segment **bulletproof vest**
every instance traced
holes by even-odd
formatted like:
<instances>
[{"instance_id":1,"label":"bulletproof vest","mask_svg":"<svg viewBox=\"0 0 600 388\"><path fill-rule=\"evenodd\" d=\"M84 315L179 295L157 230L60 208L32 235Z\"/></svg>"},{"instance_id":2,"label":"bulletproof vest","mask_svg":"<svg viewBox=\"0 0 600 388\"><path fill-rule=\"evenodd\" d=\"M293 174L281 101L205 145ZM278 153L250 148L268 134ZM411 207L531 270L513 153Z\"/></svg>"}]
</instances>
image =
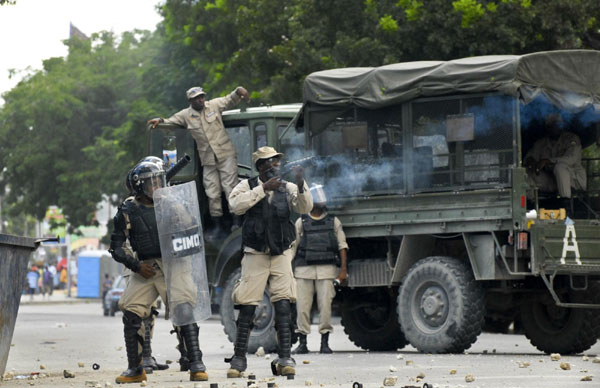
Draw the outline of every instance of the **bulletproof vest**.
<instances>
[{"instance_id":1,"label":"bulletproof vest","mask_svg":"<svg viewBox=\"0 0 600 388\"><path fill-rule=\"evenodd\" d=\"M289 248L292 243L295 239L295 229L290 220L290 211L285 188L275 191L270 204L267 196L260 201L247 211L244 220L242 232L242 239L243 245L259 251L265 251L268 246L271 255L279 255ZM251 190L258 185L258 176L247 180Z\"/></svg>"},{"instance_id":2,"label":"bulletproof vest","mask_svg":"<svg viewBox=\"0 0 600 388\"><path fill-rule=\"evenodd\" d=\"M338 243L334 231L334 217L327 214L323 219L315 220L307 215L302 215L302 219L303 235L299 244L295 260L295 266L317 265L326 264L337 264L338 256Z\"/></svg>"},{"instance_id":3,"label":"bulletproof vest","mask_svg":"<svg viewBox=\"0 0 600 388\"><path fill-rule=\"evenodd\" d=\"M129 239L133 250L138 254L138 258L142 260L161 257L161 253L157 226L154 208L145 206L131 201L127 201L123 204L122 211L128 215L130 225L129 234Z\"/></svg>"}]
</instances>

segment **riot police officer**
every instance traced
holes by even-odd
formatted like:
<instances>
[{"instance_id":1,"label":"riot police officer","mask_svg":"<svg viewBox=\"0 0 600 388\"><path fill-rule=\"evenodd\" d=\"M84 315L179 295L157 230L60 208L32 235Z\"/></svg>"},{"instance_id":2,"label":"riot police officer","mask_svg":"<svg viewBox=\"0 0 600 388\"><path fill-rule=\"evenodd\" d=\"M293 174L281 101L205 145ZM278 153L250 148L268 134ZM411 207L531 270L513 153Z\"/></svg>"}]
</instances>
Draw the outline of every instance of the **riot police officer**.
<instances>
[{"instance_id":1,"label":"riot police officer","mask_svg":"<svg viewBox=\"0 0 600 388\"><path fill-rule=\"evenodd\" d=\"M242 181L234 188L229 197L230 208L237 215L245 214L242 230L242 239L244 250L244 256L241 263L241 277L233 292L233 301L239 308L233 358L226 360L231 363L226 377L240 377L247 367L246 353L256 307L262 299L265 287L269 287L270 297L275 309L275 323L278 340L278 359L273 361L272 370L275 375L295 375L295 363L291 356L292 321L291 316L291 304L296 298L296 287L292 269L293 250L292 246L295 240L295 229L289 218L291 209L300 214L305 214L312 209L312 199L305 182L302 167L297 169L295 175L295 183L285 182L278 176L281 154L271 147L261 147L251 156L258 170L259 176Z\"/></svg>"},{"instance_id":2,"label":"riot police officer","mask_svg":"<svg viewBox=\"0 0 600 388\"><path fill-rule=\"evenodd\" d=\"M326 195L321 185L311 187L310 191L313 199L314 207L308 215L302 215L296 222L297 239L295 244L297 251L294 262L298 296L297 301L297 332L299 336L299 346L294 350L293 354L303 354L309 352L307 345L307 336L310 332L310 314L315 293L316 293L320 318L319 331L321 335L320 353L333 353L328 344L329 335L333 330L331 323L331 308L333 299L335 295L334 281L340 283L345 281L347 277L347 252L348 248L342 226L338 218L328 213L326 207Z\"/></svg>"},{"instance_id":3,"label":"riot police officer","mask_svg":"<svg viewBox=\"0 0 600 388\"><path fill-rule=\"evenodd\" d=\"M143 320L151 316L151 307L159 295L163 300L167 300L167 290L162 265L160 246L153 200L153 191L166 186L164 166L160 163L149 161L141 161L129 173L130 185L135 193L135 197L127 200L120 206L114 219L114 230L111 237L110 253L115 260L123 264L132 272L126 289L119 302L119 307L123 312L124 334L128 363L128 369L115 379L117 383L131 383L146 380L146 374L142 365L142 350L144 339ZM190 381L204 381L208 379L198 340L198 327L195 323L180 327L190 362ZM127 241L139 258L135 259L127 249Z\"/></svg>"}]
</instances>

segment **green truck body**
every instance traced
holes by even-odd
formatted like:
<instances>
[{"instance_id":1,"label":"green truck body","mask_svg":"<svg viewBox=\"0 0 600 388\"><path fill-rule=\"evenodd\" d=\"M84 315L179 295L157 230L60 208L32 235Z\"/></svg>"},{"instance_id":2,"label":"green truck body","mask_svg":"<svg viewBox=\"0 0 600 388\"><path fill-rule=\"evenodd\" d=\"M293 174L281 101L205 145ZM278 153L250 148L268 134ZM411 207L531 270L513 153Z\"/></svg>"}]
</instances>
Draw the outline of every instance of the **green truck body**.
<instances>
[{"instance_id":1,"label":"green truck body","mask_svg":"<svg viewBox=\"0 0 600 388\"><path fill-rule=\"evenodd\" d=\"M445 62L412 62L373 68L334 69L311 74L305 79L303 106L296 105L273 124L257 109L247 136L230 129L241 165L258 145L273 145L291 160L314 156L305 168L308 184L322 184L327 194L329 210L342 221L349 246L348 279L336 296L344 330L355 344L368 350L395 350L410 344L423 352L452 353L467 350L484 328L505 332L510 325L527 336L535 347L545 352L576 353L590 348L600 335L600 159L589 155L582 162L587 172L587 188L576 192L572 199L557 198L556 193L539 193L529 184L523 158L536 140L544 136L543 116L558 110L588 151L600 144L600 87L595 70L600 64L600 52L577 50L513 56L477 57ZM223 289L219 299L225 330L233 340L235 313L229 296L239 270L241 242L239 230L206 250L210 282L215 290ZM250 351L261 345L273 350L272 309L266 295L256 316ZM569 219L543 219L544 209L566 209ZM247 113L233 112L223 117L227 127L236 127ZM159 155L164 146L164 133L152 140L151 152ZM180 179L197 179L202 203L200 172L197 158L194 173ZM194 148L190 137L176 141L180 145ZM241 177L254 173L247 167L240 167ZM266 132L254 130L258 122L265 124ZM181 133L182 129L161 129Z\"/></svg>"}]
</instances>

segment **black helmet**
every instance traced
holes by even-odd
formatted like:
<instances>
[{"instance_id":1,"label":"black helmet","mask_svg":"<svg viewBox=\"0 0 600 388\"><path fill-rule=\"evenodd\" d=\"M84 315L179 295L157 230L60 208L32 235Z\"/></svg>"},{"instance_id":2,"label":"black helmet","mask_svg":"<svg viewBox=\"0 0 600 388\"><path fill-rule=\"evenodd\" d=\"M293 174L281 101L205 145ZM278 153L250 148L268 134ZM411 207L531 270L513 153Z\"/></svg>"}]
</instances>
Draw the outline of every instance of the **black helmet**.
<instances>
[{"instance_id":1,"label":"black helmet","mask_svg":"<svg viewBox=\"0 0 600 388\"><path fill-rule=\"evenodd\" d=\"M142 161L133 168L128 175L130 184L136 195L144 195L151 200L152 198L153 189L157 187L161 188L166 186L166 173L162 163L156 163L148 161Z\"/></svg>"}]
</instances>

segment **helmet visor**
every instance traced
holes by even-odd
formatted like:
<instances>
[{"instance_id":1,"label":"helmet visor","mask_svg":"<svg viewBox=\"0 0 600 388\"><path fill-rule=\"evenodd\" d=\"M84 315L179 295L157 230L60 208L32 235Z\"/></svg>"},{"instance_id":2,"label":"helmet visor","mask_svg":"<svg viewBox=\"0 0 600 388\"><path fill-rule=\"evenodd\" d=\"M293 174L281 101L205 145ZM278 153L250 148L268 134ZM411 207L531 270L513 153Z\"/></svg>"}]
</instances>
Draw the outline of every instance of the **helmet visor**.
<instances>
[{"instance_id":1,"label":"helmet visor","mask_svg":"<svg viewBox=\"0 0 600 388\"><path fill-rule=\"evenodd\" d=\"M155 190L161 188L166 187L166 178L164 172L157 172L150 175L142 178L142 186L144 194L150 198L152 198Z\"/></svg>"}]
</instances>

